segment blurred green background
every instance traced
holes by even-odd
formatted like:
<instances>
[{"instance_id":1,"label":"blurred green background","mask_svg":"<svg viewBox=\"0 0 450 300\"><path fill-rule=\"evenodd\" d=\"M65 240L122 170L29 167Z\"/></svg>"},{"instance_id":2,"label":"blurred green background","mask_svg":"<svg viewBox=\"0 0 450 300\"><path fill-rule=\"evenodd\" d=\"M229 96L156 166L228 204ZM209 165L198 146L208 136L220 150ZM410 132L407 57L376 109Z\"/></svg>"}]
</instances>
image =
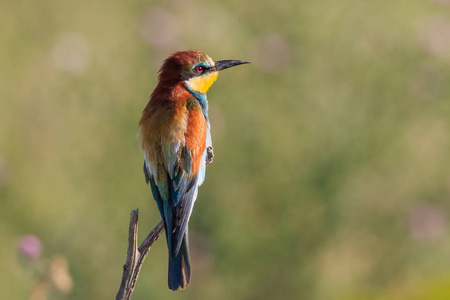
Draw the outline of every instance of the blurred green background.
<instances>
[{"instance_id":1,"label":"blurred green background","mask_svg":"<svg viewBox=\"0 0 450 300\"><path fill-rule=\"evenodd\" d=\"M0 14L0 299L113 299L118 289L126 256L129 215L132 209L140 208L140 242L160 219L142 172L143 159L137 141L137 123L156 82L156 72L162 60L175 50L191 48L202 50L215 59L250 59L253 64L224 71L208 93L215 159L200 190L190 224L193 277L188 290L172 293L167 289L167 252L164 239L157 241L143 267L132 299L450 299L450 238L448 228L450 184L450 0L397 1L211 1L189 0L153 1L12 1L2 0ZM42 244L42 252L30 258L20 252L19 243L25 235L35 235Z\"/></svg>"}]
</instances>

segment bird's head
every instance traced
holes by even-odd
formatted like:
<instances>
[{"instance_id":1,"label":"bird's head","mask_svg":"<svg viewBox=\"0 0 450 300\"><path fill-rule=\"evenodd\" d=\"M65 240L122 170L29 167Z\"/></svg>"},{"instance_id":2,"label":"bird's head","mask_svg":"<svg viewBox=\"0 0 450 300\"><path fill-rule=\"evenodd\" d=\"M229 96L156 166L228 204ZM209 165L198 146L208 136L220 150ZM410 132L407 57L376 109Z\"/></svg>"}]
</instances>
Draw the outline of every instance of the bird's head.
<instances>
[{"instance_id":1,"label":"bird's head","mask_svg":"<svg viewBox=\"0 0 450 300\"><path fill-rule=\"evenodd\" d=\"M159 82L168 85L177 83L181 81L188 90L194 93L205 94L215 81L217 78L219 71L242 64L250 63L249 61L233 60L228 60L214 61L207 55L201 51L193 50L188 50L184 51L178 51L171 54L164 62L159 73Z\"/></svg>"}]
</instances>

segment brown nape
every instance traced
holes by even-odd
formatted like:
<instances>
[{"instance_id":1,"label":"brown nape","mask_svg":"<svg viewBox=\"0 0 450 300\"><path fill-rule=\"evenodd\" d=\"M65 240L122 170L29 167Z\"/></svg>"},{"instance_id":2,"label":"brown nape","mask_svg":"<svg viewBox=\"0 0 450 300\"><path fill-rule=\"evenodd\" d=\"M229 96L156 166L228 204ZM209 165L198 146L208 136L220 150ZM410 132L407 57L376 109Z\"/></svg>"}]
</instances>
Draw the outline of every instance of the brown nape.
<instances>
[{"instance_id":1,"label":"brown nape","mask_svg":"<svg viewBox=\"0 0 450 300\"><path fill-rule=\"evenodd\" d=\"M175 84L179 82L180 80L180 73L182 68L181 67L180 63L177 59L172 56L169 56L164 62L161 67L159 71L159 75L158 79L160 83L162 82L165 84Z\"/></svg>"}]
</instances>

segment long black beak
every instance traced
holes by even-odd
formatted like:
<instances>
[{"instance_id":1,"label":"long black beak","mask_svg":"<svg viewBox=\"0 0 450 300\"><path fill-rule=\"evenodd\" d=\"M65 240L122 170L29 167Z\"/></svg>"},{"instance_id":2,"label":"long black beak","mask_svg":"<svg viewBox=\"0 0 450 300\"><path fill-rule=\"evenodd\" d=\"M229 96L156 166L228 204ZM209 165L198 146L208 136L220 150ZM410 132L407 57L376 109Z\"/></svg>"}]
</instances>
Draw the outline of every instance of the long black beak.
<instances>
[{"instance_id":1,"label":"long black beak","mask_svg":"<svg viewBox=\"0 0 450 300\"><path fill-rule=\"evenodd\" d=\"M228 68L233 67L238 65L252 63L248 61L236 60L221 60L219 61L215 61L215 65L213 68L214 71L220 71Z\"/></svg>"}]
</instances>

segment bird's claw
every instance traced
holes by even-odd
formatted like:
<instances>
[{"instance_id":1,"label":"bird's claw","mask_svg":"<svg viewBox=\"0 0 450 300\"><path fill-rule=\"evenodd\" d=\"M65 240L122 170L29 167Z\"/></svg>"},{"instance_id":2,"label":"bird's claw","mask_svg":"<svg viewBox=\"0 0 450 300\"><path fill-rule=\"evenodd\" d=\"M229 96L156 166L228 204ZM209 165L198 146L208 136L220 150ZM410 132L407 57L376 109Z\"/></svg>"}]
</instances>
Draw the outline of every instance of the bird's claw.
<instances>
[{"instance_id":1,"label":"bird's claw","mask_svg":"<svg viewBox=\"0 0 450 300\"><path fill-rule=\"evenodd\" d=\"M213 148L214 147L211 146L207 147L207 154L206 161L206 165L208 165L212 163L214 157Z\"/></svg>"}]
</instances>

